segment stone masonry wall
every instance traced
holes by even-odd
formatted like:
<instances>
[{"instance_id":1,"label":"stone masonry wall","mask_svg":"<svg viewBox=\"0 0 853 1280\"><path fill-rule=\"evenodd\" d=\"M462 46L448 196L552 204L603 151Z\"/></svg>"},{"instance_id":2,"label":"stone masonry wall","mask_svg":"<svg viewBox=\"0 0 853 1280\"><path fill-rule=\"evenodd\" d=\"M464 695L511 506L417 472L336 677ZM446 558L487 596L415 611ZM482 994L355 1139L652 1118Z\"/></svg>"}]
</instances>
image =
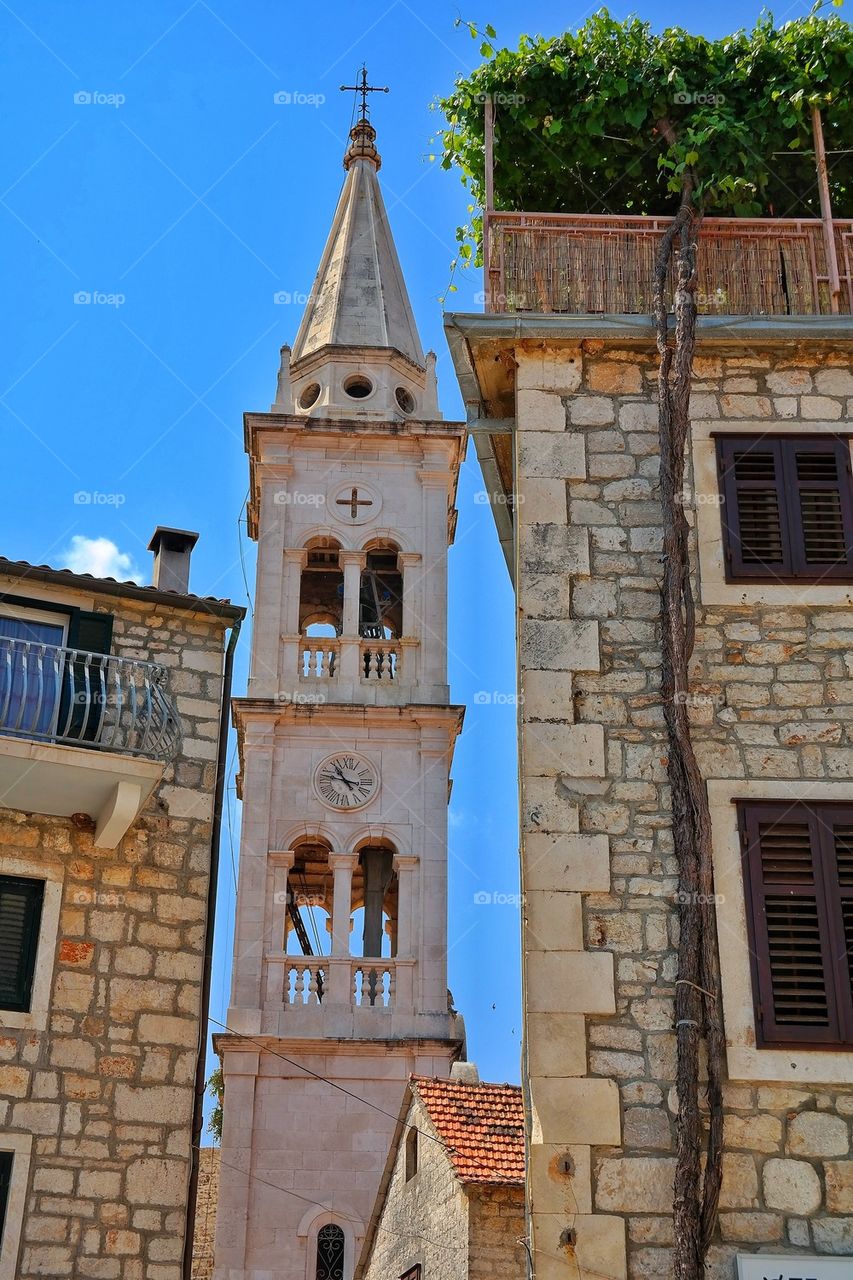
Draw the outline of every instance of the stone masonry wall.
<instances>
[{"instance_id":1,"label":"stone masonry wall","mask_svg":"<svg viewBox=\"0 0 853 1280\"><path fill-rule=\"evenodd\" d=\"M422 1264L424 1280L468 1280L468 1260L469 1205L466 1197L440 1141L419 1137L418 1172L407 1182L405 1178L405 1140L400 1145L369 1258L361 1280L384 1280L401 1275L418 1263ZM414 1100L407 1119L420 1130L436 1136L432 1125L421 1104Z\"/></svg>"},{"instance_id":2,"label":"stone masonry wall","mask_svg":"<svg viewBox=\"0 0 853 1280\"><path fill-rule=\"evenodd\" d=\"M466 1280L525 1280L527 1273L527 1261L525 1249L520 1242L526 1235L524 1191L522 1187L495 1186L469 1189L469 1236L468 1247L469 1263Z\"/></svg>"},{"instance_id":3,"label":"stone masonry wall","mask_svg":"<svg viewBox=\"0 0 853 1280\"><path fill-rule=\"evenodd\" d=\"M201 982L210 855L210 839L225 623L221 620L133 601L99 597L97 606L115 614L113 652L168 665L184 728L183 749L117 850L95 849L91 833L64 819L0 810L0 873L17 857L63 870L59 937L43 940L55 950L47 1031L0 1030L0 1121L5 1132L34 1134L17 1277L65 1277L94 1280L180 1280L190 1157L190 1125L199 1039Z\"/></svg>"},{"instance_id":4,"label":"stone masonry wall","mask_svg":"<svg viewBox=\"0 0 853 1280\"><path fill-rule=\"evenodd\" d=\"M671 1262L674 1090L673 1003L677 937L676 868L672 854L665 735L659 695L659 600L661 533L656 485L658 466L654 352L595 341L559 349L517 348L518 594L522 681L526 1032L533 1109L529 1176L538 1280L575 1277L580 1267L615 1277L666 1277ZM716 603L697 603L697 642L692 666L691 715L699 760L707 779L777 784L793 799L799 787L849 780L853 771L853 613L837 587L811 593L807 587L762 604L709 581L701 585ZM726 1087L726 1156L719 1226L709 1259L708 1280L734 1280L736 1252L766 1249L853 1255L853 1164L850 1149L853 1085L776 1080L732 1079ZM751 346L744 340L736 346L700 346L692 408L694 436L707 435L710 424L758 433L780 425L807 433L850 429L853 383L845 351L814 345ZM720 514L702 495L688 503L688 516L709 531ZM727 1031L736 1014L723 995ZM576 1230L574 1243L560 1234L570 1222ZM694 525L694 575L700 578ZM572 1173L556 1157L570 1154Z\"/></svg>"}]
</instances>

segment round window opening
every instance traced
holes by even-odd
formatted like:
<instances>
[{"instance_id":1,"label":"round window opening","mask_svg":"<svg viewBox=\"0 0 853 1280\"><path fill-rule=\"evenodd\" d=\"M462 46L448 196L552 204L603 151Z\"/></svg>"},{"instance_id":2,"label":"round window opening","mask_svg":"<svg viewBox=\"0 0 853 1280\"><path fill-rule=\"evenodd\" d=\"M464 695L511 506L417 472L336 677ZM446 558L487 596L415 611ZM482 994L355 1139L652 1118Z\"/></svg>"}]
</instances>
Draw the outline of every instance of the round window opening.
<instances>
[{"instance_id":1,"label":"round window opening","mask_svg":"<svg viewBox=\"0 0 853 1280\"><path fill-rule=\"evenodd\" d=\"M410 391L404 387L400 386L395 390L395 398L401 410L409 415L415 411L415 401Z\"/></svg>"},{"instance_id":2,"label":"round window opening","mask_svg":"<svg viewBox=\"0 0 853 1280\"><path fill-rule=\"evenodd\" d=\"M302 392L299 399L299 405L303 408L309 408L315 404L320 394L320 384L315 382L308 385Z\"/></svg>"},{"instance_id":3,"label":"round window opening","mask_svg":"<svg viewBox=\"0 0 853 1280\"><path fill-rule=\"evenodd\" d=\"M353 375L344 381L344 390L349 397L359 399L365 398L370 395L373 389L373 384L365 375Z\"/></svg>"}]
</instances>

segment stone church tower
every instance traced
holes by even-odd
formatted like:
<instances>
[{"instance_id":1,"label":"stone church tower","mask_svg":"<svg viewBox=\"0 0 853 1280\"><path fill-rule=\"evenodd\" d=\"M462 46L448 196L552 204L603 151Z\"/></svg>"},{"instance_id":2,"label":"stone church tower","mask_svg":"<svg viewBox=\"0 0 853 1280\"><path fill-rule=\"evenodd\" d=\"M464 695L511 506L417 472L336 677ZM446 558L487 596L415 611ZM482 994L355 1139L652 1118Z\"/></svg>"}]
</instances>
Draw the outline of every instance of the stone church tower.
<instances>
[{"instance_id":1,"label":"stone church tower","mask_svg":"<svg viewBox=\"0 0 853 1280\"><path fill-rule=\"evenodd\" d=\"M232 998L227 1033L216 1037L225 1079L221 1182L215 1244L214 1280L349 1280L370 1215L409 1073L446 1077L465 1043L462 1021L450 1008L447 987L447 807L450 763L463 709L449 705L446 669L446 561L455 521L454 498L466 431L461 424L443 422L437 407L434 356L423 354L377 179L376 133L362 113L345 156L346 178L314 287L292 353L285 347L272 411L245 415L251 475L250 530L258 542L256 608L249 695L236 704L244 811L237 900Z\"/></svg>"}]
</instances>

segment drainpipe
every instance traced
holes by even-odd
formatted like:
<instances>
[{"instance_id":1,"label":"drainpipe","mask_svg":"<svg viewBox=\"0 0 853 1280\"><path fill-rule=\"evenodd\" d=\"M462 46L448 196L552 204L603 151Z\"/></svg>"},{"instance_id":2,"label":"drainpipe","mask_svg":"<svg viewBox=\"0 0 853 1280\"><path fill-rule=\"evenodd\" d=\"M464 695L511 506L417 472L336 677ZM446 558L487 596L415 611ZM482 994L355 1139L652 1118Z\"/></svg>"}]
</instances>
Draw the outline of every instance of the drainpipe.
<instances>
[{"instance_id":1,"label":"drainpipe","mask_svg":"<svg viewBox=\"0 0 853 1280\"><path fill-rule=\"evenodd\" d=\"M240 632L242 618L237 618L232 626L225 654L217 756L217 762L211 835L211 849L200 1019L200 1041L196 1074L191 1145L191 1168L188 1192L182 1275L184 1280L191 1280L194 1236L203 1118L203 1107L206 1084L206 1046L213 954L213 940L219 865L219 852L227 761L227 746L234 652Z\"/></svg>"}]
</instances>

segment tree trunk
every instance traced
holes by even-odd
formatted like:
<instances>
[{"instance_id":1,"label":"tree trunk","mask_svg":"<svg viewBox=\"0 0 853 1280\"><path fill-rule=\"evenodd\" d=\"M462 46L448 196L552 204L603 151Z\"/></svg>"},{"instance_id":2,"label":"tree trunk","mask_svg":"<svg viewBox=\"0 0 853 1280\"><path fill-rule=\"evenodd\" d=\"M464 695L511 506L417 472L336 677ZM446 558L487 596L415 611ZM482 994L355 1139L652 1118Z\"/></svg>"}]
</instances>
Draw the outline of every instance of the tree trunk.
<instances>
[{"instance_id":1,"label":"tree trunk","mask_svg":"<svg viewBox=\"0 0 853 1280\"><path fill-rule=\"evenodd\" d=\"M705 786L694 754L688 715L688 666L694 643L694 604L689 561L689 527L683 510L692 362L695 344L695 238L699 223L688 179L678 214L664 236L656 263L655 302L659 375L660 496L663 528L662 635L662 699L668 736L668 774L671 787L674 852L679 870L679 910L680 930L675 1005L678 1110L674 1204L674 1280L702 1280L706 1252L715 1227L721 1177L722 1113L721 1077L723 1057L718 956L713 899L710 817ZM700 1043L704 1038L707 1046L709 1125L705 1134L700 1111ZM669 345L667 295L670 262L675 254L677 266L674 345ZM707 1156L703 1176L702 1152Z\"/></svg>"}]
</instances>

